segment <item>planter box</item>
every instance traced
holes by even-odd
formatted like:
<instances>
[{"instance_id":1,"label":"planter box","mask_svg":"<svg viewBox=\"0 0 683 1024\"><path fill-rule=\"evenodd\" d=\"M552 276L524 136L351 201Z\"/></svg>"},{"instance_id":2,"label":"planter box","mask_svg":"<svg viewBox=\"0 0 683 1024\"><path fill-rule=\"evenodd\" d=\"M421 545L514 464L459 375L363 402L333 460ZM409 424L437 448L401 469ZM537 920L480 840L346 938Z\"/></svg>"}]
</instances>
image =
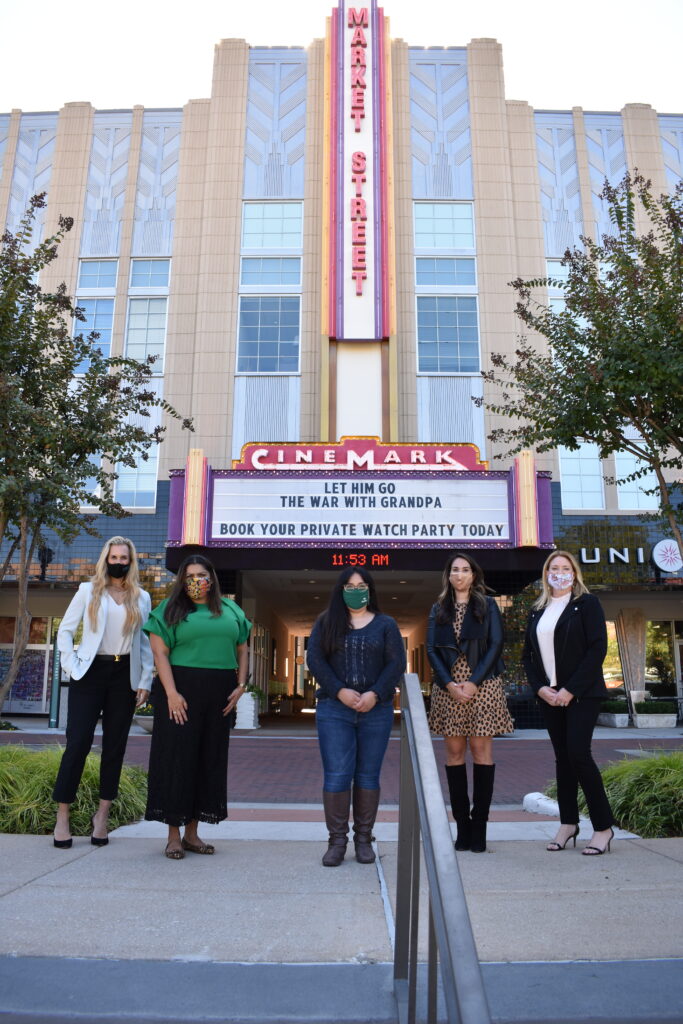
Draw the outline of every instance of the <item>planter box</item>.
<instances>
[{"instance_id":1,"label":"planter box","mask_svg":"<svg viewBox=\"0 0 683 1024\"><path fill-rule=\"evenodd\" d=\"M151 733L153 728L154 717L151 715L134 715L133 719L135 723L143 728L146 732Z\"/></svg>"},{"instance_id":2,"label":"planter box","mask_svg":"<svg viewBox=\"0 0 683 1024\"><path fill-rule=\"evenodd\" d=\"M235 729L253 730L260 727L258 718L259 706L259 702L253 693L247 692L238 700L236 708L236 716Z\"/></svg>"},{"instance_id":3,"label":"planter box","mask_svg":"<svg viewBox=\"0 0 683 1024\"><path fill-rule=\"evenodd\" d=\"M637 728L675 728L677 722L677 718L676 714L640 714L636 713L634 716L634 723Z\"/></svg>"},{"instance_id":4,"label":"planter box","mask_svg":"<svg viewBox=\"0 0 683 1024\"><path fill-rule=\"evenodd\" d=\"M629 713L612 713L604 712L599 714L597 721L597 724L601 726L613 728L625 728L629 726Z\"/></svg>"}]
</instances>

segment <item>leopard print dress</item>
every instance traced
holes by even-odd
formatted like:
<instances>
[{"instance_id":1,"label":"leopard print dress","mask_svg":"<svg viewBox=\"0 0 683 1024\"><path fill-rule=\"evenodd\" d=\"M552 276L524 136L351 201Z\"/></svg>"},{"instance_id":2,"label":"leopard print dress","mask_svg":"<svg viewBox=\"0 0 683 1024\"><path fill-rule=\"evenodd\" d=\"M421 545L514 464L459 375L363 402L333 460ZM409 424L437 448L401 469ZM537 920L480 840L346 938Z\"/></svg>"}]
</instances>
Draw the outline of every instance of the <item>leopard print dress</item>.
<instances>
[{"instance_id":1,"label":"leopard print dress","mask_svg":"<svg viewBox=\"0 0 683 1024\"><path fill-rule=\"evenodd\" d=\"M501 677L494 677L479 684L476 696L470 701L463 703L457 702L435 682L432 686L429 725L431 732L444 736L491 737L514 732L514 725L508 710ZM461 653L452 669L453 681L457 683L470 680L470 672L465 656ZM459 639L467 604L457 604L454 625L455 636Z\"/></svg>"}]
</instances>

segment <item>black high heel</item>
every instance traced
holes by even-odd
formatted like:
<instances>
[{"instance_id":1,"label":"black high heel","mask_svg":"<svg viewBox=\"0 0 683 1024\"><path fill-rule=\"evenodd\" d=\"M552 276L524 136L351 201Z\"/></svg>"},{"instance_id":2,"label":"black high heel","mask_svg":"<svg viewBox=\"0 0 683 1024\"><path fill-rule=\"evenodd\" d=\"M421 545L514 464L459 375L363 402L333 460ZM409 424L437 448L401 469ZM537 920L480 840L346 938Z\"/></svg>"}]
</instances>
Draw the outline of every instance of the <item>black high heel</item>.
<instances>
[{"instance_id":1,"label":"black high heel","mask_svg":"<svg viewBox=\"0 0 683 1024\"><path fill-rule=\"evenodd\" d=\"M92 833L90 839L92 845L98 847L102 847L107 845L109 841L108 836L103 838L96 837ZM93 828L94 833L94 815L91 821Z\"/></svg>"},{"instance_id":2,"label":"black high heel","mask_svg":"<svg viewBox=\"0 0 683 1024\"><path fill-rule=\"evenodd\" d=\"M565 849L569 840L573 840L573 846L576 847L576 840L579 834L580 826L577 824L574 832L568 836L563 845L556 841L551 842L546 847L547 852L559 852Z\"/></svg>"},{"instance_id":3,"label":"black high heel","mask_svg":"<svg viewBox=\"0 0 683 1024\"><path fill-rule=\"evenodd\" d=\"M582 852L583 855L594 856L602 855L606 852L611 853L611 842L614 837L614 830L610 826L609 830L611 834L605 848L601 849L595 846L587 845Z\"/></svg>"},{"instance_id":4,"label":"black high heel","mask_svg":"<svg viewBox=\"0 0 683 1024\"><path fill-rule=\"evenodd\" d=\"M60 849L70 849L72 846L72 837L64 840L59 840L53 837L53 847Z\"/></svg>"}]
</instances>

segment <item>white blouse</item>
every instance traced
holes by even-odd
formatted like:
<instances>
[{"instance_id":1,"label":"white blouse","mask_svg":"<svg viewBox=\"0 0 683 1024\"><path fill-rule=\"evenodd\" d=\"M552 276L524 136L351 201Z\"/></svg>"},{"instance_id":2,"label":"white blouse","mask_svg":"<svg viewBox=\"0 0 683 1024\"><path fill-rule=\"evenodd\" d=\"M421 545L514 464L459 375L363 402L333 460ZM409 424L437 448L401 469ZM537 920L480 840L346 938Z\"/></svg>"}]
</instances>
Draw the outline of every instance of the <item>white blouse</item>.
<instances>
[{"instance_id":1,"label":"white blouse","mask_svg":"<svg viewBox=\"0 0 683 1024\"><path fill-rule=\"evenodd\" d=\"M129 654L131 649L132 633L124 633L124 629L126 617L126 608L124 604L120 605L106 592L107 607L106 612L106 622L104 632L97 654L120 655Z\"/></svg>"},{"instance_id":2,"label":"white blouse","mask_svg":"<svg viewBox=\"0 0 683 1024\"><path fill-rule=\"evenodd\" d=\"M557 684L554 645L554 636L556 625L561 615L573 595L570 592L564 596L551 598L537 624L537 637L542 660L545 672L550 682L550 686L556 688Z\"/></svg>"}]
</instances>

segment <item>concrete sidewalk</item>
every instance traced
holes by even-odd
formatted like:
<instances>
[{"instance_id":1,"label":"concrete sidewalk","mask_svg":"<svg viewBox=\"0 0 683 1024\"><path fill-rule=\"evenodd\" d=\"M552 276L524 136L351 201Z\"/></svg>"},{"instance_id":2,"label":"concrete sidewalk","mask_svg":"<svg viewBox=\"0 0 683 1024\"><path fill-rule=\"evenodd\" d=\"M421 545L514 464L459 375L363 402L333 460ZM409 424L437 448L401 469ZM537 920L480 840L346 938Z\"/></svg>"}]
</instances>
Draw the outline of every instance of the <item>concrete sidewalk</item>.
<instances>
[{"instance_id":1,"label":"concrete sidewalk","mask_svg":"<svg viewBox=\"0 0 683 1024\"><path fill-rule=\"evenodd\" d=\"M301 820L301 807L280 807L274 822L265 807L232 808L236 819L202 829L203 838L217 842L215 857L188 855L180 863L163 858L165 827L148 822L116 831L107 848L93 848L86 837L76 838L70 851L54 850L49 837L0 835L0 1020L219 1021L396 1021L391 971L397 852L395 821L378 822L377 865L358 865L350 854L340 869L324 869L319 861L325 846L323 821ZM683 1021L683 839L657 840L615 839L610 856L588 859L579 854L591 827L585 823L579 846L558 856L546 853L543 840L555 833L556 821L492 821L487 855L457 854L494 1021ZM421 949L426 956L425 921L421 921Z\"/></svg>"}]
</instances>

